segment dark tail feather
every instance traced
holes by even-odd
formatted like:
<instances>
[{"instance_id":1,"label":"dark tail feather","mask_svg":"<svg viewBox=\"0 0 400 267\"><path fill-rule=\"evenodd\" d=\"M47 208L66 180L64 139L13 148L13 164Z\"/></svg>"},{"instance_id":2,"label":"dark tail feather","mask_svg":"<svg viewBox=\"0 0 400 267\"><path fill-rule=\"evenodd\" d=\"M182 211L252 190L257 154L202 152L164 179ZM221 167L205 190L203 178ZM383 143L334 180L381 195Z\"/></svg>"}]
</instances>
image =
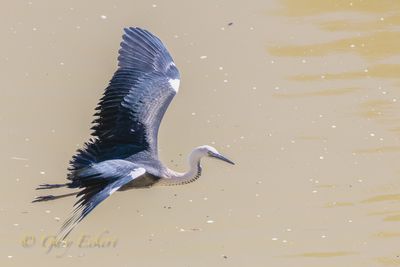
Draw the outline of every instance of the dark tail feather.
<instances>
[{"instance_id":1,"label":"dark tail feather","mask_svg":"<svg viewBox=\"0 0 400 267\"><path fill-rule=\"evenodd\" d=\"M51 189L56 188L65 187L69 185L69 183L65 183L67 184L42 184L37 187L36 190Z\"/></svg>"},{"instance_id":2,"label":"dark tail feather","mask_svg":"<svg viewBox=\"0 0 400 267\"><path fill-rule=\"evenodd\" d=\"M32 203L37 202L42 202L46 201L55 200L57 199L66 197L76 195L79 193L77 192L73 192L75 193L69 193L61 195L54 196L54 195L39 196L35 198L32 202Z\"/></svg>"}]
</instances>

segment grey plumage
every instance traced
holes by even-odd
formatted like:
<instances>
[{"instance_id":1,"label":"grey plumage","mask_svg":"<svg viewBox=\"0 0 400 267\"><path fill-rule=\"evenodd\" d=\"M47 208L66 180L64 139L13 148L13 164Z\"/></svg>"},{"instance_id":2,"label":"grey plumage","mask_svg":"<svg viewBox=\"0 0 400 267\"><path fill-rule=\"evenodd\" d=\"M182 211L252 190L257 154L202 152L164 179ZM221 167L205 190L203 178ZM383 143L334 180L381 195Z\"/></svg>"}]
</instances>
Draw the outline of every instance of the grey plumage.
<instances>
[{"instance_id":1,"label":"grey plumage","mask_svg":"<svg viewBox=\"0 0 400 267\"><path fill-rule=\"evenodd\" d=\"M60 239L64 239L80 221L84 218L101 202L117 190L122 191L134 188L149 187L157 184L162 185L170 185L185 184L196 180L201 174L200 159L205 156L215 157L233 164L230 160L222 156L215 148L208 146L202 146L194 149L189 158L190 170L183 174L166 168L158 158L157 137L160 124L165 112L178 90L180 77L179 72L168 51L159 39L148 31L138 28L126 28L119 52L118 67L96 109L95 118L93 122L92 133L93 138L85 144L83 149L78 150L70 163L68 178L69 182L63 185L57 184L47 184L39 186L38 189L49 189L64 186L73 189L81 189L76 193L79 198L75 205L75 209L69 219L64 223L59 234ZM72 194L68 194L60 196L43 196L36 198L33 202L51 200Z\"/></svg>"}]
</instances>

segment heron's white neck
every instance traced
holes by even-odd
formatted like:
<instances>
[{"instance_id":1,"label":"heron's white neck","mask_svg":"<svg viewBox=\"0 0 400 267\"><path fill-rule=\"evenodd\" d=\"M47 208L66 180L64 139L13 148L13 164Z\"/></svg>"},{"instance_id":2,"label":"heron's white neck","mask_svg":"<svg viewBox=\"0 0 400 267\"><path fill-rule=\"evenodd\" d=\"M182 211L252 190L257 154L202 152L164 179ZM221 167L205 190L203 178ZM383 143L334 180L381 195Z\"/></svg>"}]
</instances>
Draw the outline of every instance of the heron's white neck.
<instances>
[{"instance_id":1,"label":"heron's white neck","mask_svg":"<svg viewBox=\"0 0 400 267\"><path fill-rule=\"evenodd\" d=\"M169 170L170 174L169 177L164 178L158 183L161 185L180 185L190 183L196 180L200 177L201 173L201 170L200 161L203 156L198 149L194 149L189 156L189 169L186 173L182 173L171 170Z\"/></svg>"}]
</instances>

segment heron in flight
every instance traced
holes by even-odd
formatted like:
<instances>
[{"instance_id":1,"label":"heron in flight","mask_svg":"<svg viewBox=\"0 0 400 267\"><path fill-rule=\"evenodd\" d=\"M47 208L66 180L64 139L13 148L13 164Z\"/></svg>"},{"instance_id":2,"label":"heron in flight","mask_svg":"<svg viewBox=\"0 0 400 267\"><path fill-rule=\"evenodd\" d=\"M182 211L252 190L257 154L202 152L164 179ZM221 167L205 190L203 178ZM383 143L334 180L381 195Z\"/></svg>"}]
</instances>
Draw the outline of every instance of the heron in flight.
<instances>
[{"instance_id":1,"label":"heron in flight","mask_svg":"<svg viewBox=\"0 0 400 267\"><path fill-rule=\"evenodd\" d=\"M121 191L137 188L145 188L157 185L181 185L193 182L201 176L201 158L206 157L212 157L234 165L234 163L222 155L213 147L206 145L196 147L189 155L189 170L183 173L172 170L167 167L160 161L158 156L157 139L160 123L171 101L178 91L180 82L180 74L172 58L160 39L144 29L130 27L125 29L119 52L118 67L97 106L92 129L92 138L71 158L68 176L68 182L64 184L42 184L36 189L49 189L63 187L81 190L77 192L57 196L49 195L37 197L33 202L52 200L68 196L77 195L78 199L74 206L73 212L60 229L59 237L62 241L81 220L85 218L96 206L116 191Z\"/></svg>"}]
</instances>

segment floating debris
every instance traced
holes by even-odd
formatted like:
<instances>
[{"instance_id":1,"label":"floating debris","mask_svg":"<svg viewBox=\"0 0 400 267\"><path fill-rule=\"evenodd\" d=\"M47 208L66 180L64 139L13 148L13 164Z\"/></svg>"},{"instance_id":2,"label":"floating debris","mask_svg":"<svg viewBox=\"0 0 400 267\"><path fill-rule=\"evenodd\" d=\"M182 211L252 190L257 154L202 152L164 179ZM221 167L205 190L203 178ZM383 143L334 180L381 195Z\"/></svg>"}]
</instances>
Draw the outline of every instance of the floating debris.
<instances>
[{"instance_id":1,"label":"floating debris","mask_svg":"<svg viewBox=\"0 0 400 267\"><path fill-rule=\"evenodd\" d=\"M200 228L190 228L186 229L184 228L180 228L179 231L182 232L191 232L198 231L202 231L202 229Z\"/></svg>"},{"instance_id":2,"label":"floating debris","mask_svg":"<svg viewBox=\"0 0 400 267\"><path fill-rule=\"evenodd\" d=\"M19 160L24 161L28 161L29 159L21 157L14 156L10 158L13 160Z\"/></svg>"}]
</instances>

